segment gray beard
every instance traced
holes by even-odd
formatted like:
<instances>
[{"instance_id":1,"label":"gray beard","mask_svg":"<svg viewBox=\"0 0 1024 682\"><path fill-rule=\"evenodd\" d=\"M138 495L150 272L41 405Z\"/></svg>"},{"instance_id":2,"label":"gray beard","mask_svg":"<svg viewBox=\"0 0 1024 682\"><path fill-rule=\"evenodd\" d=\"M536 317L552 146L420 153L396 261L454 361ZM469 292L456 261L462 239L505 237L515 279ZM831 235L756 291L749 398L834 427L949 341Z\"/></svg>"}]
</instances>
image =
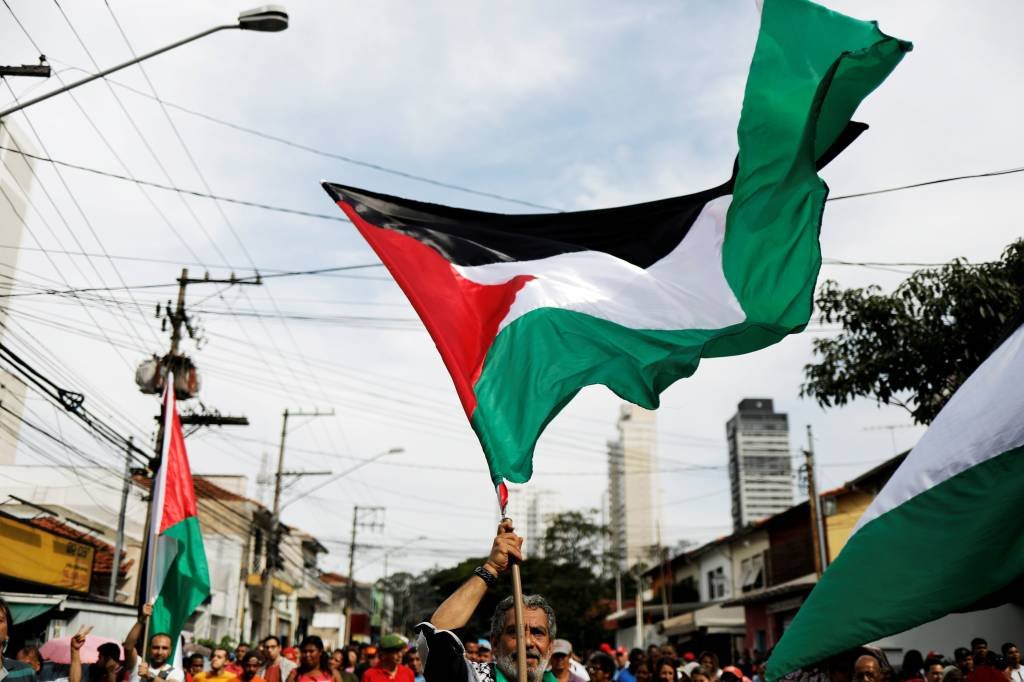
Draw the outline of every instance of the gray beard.
<instances>
[{"instance_id":1,"label":"gray beard","mask_svg":"<svg viewBox=\"0 0 1024 682\"><path fill-rule=\"evenodd\" d=\"M508 680L517 680L517 671L516 658L515 654L502 654L495 651L494 660L496 666ZM521 682L542 682L543 675L548 666L549 658L540 657L540 661L535 669L531 671L528 667L527 674L528 679Z\"/></svg>"}]
</instances>

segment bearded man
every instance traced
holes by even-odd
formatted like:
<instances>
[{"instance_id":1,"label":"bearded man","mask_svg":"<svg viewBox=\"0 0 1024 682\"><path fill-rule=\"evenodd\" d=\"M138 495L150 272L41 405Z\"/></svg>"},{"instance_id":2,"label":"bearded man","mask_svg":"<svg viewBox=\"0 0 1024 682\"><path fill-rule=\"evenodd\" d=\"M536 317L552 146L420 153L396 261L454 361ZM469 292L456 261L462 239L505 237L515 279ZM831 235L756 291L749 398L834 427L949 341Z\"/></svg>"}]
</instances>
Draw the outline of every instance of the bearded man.
<instances>
[{"instance_id":1,"label":"bearded man","mask_svg":"<svg viewBox=\"0 0 1024 682\"><path fill-rule=\"evenodd\" d=\"M417 626L419 641L417 649L420 653L427 682L554 682L555 678L547 669L556 633L555 612L541 595L523 596L528 680L518 680L516 666L517 637L512 596L507 597L498 604L492 617L489 638L493 646L493 659L488 662L467 661L462 641L451 631L465 626L487 591L497 583L498 576L509 569L512 561L522 561L522 538L515 534L511 520L505 519L499 526L488 559L474 571L474 575L442 603L434 613L430 621Z\"/></svg>"}]
</instances>

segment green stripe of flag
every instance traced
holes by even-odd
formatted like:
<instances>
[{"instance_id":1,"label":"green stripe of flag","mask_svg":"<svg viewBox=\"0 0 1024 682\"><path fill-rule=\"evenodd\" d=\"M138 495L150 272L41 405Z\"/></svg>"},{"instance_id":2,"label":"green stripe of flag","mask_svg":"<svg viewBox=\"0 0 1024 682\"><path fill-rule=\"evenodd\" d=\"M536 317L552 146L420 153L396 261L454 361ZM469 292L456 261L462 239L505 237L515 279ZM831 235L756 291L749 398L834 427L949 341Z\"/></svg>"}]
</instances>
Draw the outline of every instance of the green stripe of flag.
<instances>
[{"instance_id":1,"label":"green stripe of flag","mask_svg":"<svg viewBox=\"0 0 1024 682\"><path fill-rule=\"evenodd\" d=\"M1024 523L1019 509L1024 489L1024 448L1016 448L968 469L927 490L906 503L872 520L854 534L821 580L770 657L766 678L771 680L835 654L964 609L1020 577L1024 559Z\"/></svg>"},{"instance_id":2,"label":"green stripe of flag","mask_svg":"<svg viewBox=\"0 0 1024 682\"><path fill-rule=\"evenodd\" d=\"M162 584L153 608L150 627L150 635L161 633L171 635L172 647L176 646L178 636L187 620L210 593L210 581L199 521L196 516L190 516L165 530L160 537L171 539L176 545L176 551Z\"/></svg>"}]
</instances>

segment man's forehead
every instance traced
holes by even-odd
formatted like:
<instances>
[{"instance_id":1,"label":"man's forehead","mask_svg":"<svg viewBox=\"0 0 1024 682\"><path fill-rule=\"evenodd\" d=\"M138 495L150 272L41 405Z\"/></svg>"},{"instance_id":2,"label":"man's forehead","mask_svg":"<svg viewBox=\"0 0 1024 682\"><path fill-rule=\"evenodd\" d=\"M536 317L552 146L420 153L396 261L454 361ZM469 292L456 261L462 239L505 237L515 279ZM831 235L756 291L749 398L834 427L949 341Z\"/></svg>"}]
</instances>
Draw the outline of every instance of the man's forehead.
<instances>
[{"instance_id":1,"label":"man's forehead","mask_svg":"<svg viewBox=\"0 0 1024 682\"><path fill-rule=\"evenodd\" d=\"M524 610L524 617L526 624L532 627L543 627L547 630L548 624L548 617L544 609L537 607L529 607ZM505 628L515 624L515 618L514 609L511 608L506 611L505 618Z\"/></svg>"}]
</instances>

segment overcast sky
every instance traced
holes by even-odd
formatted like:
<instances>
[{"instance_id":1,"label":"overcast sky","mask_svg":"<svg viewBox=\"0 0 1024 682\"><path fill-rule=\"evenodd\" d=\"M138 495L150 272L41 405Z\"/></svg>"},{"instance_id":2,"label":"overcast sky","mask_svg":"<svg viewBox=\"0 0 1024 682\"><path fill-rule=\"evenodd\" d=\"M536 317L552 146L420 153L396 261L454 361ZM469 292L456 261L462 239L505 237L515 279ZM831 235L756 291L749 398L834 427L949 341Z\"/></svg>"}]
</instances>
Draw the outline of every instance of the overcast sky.
<instances>
[{"instance_id":1,"label":"overcast sky","mask_svg":"<svg viewBox=\"0 0 1024 682\"><path fill-rule=\"evenodd\" d=\"M290 5L291 27L282 34L224 31L146 62L145 68L175 127L153 99L99 81L29 109L29 119L15 115L22 142L56 159L183 188L341 217L318 183L327 180L432 201L503 212L534 211L516 203L447 188L293 147L222 125L180 107L343 157L538 205L568 210L611 206L703 190L726 179L736 152L735 130L758 18L754 1L580 2L303 2ZM337 417L292 422L286 468L342 470L391 446L405 449L306 496L318 479L300 479L286 494L285 520L317 535L332 551L324 566L344 570L353 504L386 506L384 530L360 538L380 547L412 546L389 555L389 570L418 570L486 551L497 516L484 460L433 345L387 272L378 267L327 276L269 278L261 288L197 285L188 289L206 345L184 344L203 371L202 402L226 414L247 414L252 426L207 431L188 439L196 472L248 474L254 483L264 455L276 456L283 408L334 407ZM1020 128L1023 6L1017 2L934 3L851 0L826 3L916 44L914 50L856 115L872 128L824 172L835 195L1021 165L1024 149ZM213 276L377 263L349 223L191 198L69 169L60 171L78 207L52 166L40 162L18 264L22 284L65 287L171 284L182 266ZM804 426L814 426L821 489L834 487L909 446L921 435L903 411L864 401L825 411L798 396L803 372L819 327L750 356L705 361L696 375L666 390L658 416L661 524L664 542L707 540L731 530L724 424L743 397L769 397L790 416L793 454L806 445ZM151 434L157 399L137 392L134 365L168 344L152 308L176 293L169 288L110 292L103 303L43 295L13 299L7 343L52 372L70 369L66 387L84 392L89 405L141 439ZM1020 174L830 203L820 239L826 260L933 263L957 257L992 260L1021 232ZM101 68L131 57L104 1L9 0L37 47L33 46L6 8L0 8L0 63L32 63L42 50L63 79L95 68L73 29ZM565 508L596 508L606 486L605 442L613 436L619 401L603 387L584 390L540 439L531 486L558 490ZM108 1L136 50L149 50L232 18L245 3ZM911 269L826 265L821 274L849 286L895 286ZM119 459L34 400L35 417L116 468ZM357 553L357 578L372 579L382 574L384 549L366 548ZM113 79L148 94L148 82L135 67ZM37 94L58 84L11 79L15 92ZM23 448L20 463L45 463ZM2 249L16 238L4 224ZM0 104L12 98L0 84Z\"/></svg>"}]
</instances>

